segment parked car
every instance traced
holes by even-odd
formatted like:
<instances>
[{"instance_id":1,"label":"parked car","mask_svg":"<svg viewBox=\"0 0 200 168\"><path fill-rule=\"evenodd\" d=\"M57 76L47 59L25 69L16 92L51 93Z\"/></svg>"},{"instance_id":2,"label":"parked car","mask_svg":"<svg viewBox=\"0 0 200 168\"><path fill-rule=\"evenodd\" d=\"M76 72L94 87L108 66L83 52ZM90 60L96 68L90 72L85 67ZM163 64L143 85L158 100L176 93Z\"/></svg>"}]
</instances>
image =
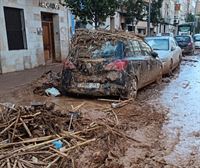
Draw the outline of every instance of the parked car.
<instances>
[{"instance_id":1,"label":"parked car","mask_svg":"<svg viewBox=\"0 0 200 168\"><path fill-rule=\"evenodd\" d=\"M88 95L97 96L119 96L123 98L132 98L136 97L138 89L139 89L153 82L158 81L162 78L162 64L158 56L141 38L133 37L129 37L126 33L114 34L113 33L107 34L103 32L98 31L95 33L91 31L87 33L84 31L80 33L73 39L72 46L73 46L69 56L65 61L62 74L62 85L66 92L76 94Z\"/></svg>"},{"instance_id":2,"label":"parked car","mask_svg":"<svg viewBox=\"0 0 200 168\"><path fill-rule=\"evenodd\" d=\"M200 34L196 34L193 36L195 48L199 49L200 47Z\"/></svg>"},{"instance_id":3,"label":"parked car","mask_svg":"<svg viewBox=\"0 0 200 168\"><path fill-rule=\"evenodd\" d=\"M182 57L182 53L181 49L177 44L174 38L170 36L157 36L155 37L146 37L145 40L152 48L152 49L158 53L160 59L161 59L163 66L163 76L164 74L168 74L170 73L178 66L181 61Z\"/></svg>"},{"instance_id":4,"label":"parked car","mask_svg":"<svg viewBox=\"0 0 200 168\"><path fill-rule=\"evenodd\" d=\"M179 36L175 36L175 38L178 44L181 48L183 53L186 54L194 54L194 50L195 50L193 39L191 35L183 35Z\"/></svg>"}]
</instances>

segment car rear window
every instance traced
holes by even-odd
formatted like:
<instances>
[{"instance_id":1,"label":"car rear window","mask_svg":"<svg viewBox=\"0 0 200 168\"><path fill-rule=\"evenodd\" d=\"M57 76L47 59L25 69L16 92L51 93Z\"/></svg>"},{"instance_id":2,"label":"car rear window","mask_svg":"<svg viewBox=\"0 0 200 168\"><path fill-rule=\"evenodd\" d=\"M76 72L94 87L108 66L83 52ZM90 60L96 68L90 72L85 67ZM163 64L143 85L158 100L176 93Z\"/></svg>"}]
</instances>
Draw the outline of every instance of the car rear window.
<instances>
[{"instance_id":1,"label":"car rear window","mask_svg":"<svg viewBox=\"0 0 200 168\"><path fill-rule=\"evenodd\" d=\"M175 38L177 42L190 42L190 37L188 36L176 36Z\"/></svg>"},{"instance_id":2,"label":"car rear window","mask_svg":"<svg viewBox=\"0 0 200 168\"><path fill-rule=\"evenodd\" d=\"M200 41L200 35L195 35L194 38L195 41Z\"/></svg>"},{"instance_id":3,"label":"car rear window","mask_svg":"<svg viewBox=\"0 0 200 168\"><path fill-rule=\"evenodd\" d=\"M158 50L169 50L169 40L167 39L158 39L154 38L156 39L145 39L145 41L153 48L151 49Z\"/></svg>"},{"instance_id":4,"label":"car rear window","mask_svg":"<svg viewBox=\"0 0 200 168\"><path fill-rule=\"evenodd\" d=\"M102 46L98 48L100 49L93 50L92 48L94 47L92 47L89 49L92 54L93 59L94 58L98 57L105 58L113 57L122 58L124 57L125 45L123 41L115 41L117 42L111 41L107 41L101 45Z\"/></svg>"}]
</instances>

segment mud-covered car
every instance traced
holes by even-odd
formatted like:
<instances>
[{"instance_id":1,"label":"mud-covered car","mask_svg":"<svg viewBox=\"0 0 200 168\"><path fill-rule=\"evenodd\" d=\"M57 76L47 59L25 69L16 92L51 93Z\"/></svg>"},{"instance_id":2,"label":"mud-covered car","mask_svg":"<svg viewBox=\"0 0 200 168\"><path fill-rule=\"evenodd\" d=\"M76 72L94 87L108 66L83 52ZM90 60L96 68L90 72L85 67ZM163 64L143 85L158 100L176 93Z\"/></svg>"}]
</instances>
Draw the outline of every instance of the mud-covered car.
<instances>
[{"instance_id":1,"label":"mud-covered car","mask_svg":"<svg viewBox=\"0 0 200 168\"><path fill-rule=\"evenodd\" d=\"M194 52L195 48L193 39L191 35L184 35L180 36L175 36L175 38L179 46L182 50L183 54L188 54L188 53L192 55L194 54Z\"/></svg>"},{"instance_id":2,"label":"mud-covered car","mask_svg":"<svg viewBox=\"0 0 200 168\"><path fill-rule=\"evenodd\" d=\"M62 85L66 92L76 94L99 96L119 96L123 98L135 98L138 90L139 89L153 82L162 78L162 64L157 55L141 38L123 33L112 33L101 31L78 30L72 41L71 49L68 58L65 60L62 75Z\"/></svg>"},{"instance_id":3,"label":"mud-covered car","mask_svg":"<svg viewBox=\"0 0 200 168\"><path fill-rule=\"evenodd\" d=\"M170 36L156 36L154 37L146 37L145 40L152 48L152 49L158 53L158 55L162 62L163 66L163 75L168 74L169 74L180 64L182 57L182 53L181 49L177 44L174 38Z\"/></svg>"}]
</instances>

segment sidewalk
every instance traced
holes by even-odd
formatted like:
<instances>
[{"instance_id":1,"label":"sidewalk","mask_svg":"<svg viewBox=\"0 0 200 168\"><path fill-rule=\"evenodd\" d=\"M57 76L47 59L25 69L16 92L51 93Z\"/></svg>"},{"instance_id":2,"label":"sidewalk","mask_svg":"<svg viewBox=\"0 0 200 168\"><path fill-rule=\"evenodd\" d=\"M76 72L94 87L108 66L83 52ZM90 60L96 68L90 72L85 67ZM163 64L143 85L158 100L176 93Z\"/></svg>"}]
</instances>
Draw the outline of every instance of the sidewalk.
<instances>
[{"instance_id":1,"label":"sidewalk","mask_svg":"<svg viewBox=\"0 0 200 168\"><path fill-rule=\"evenodd\" d=\"M32 82L38 78L44 73L50 70L54 71L55 72L60 72L62 69L62 63L57 63L53 64L42 66L32 69L17 72L13 72L0 75L0 94L3 94L10 91L11 90L15 89L15 88L23 85L28 84Z\"/></svg>"}]
</instances>

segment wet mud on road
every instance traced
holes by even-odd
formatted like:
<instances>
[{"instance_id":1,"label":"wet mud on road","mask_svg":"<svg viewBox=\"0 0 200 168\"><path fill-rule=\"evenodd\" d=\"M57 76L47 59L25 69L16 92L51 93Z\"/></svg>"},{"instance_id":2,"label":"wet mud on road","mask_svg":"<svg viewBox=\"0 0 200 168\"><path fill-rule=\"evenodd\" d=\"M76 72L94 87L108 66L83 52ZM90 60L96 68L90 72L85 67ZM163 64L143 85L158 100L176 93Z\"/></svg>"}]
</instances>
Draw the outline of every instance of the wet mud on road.
<instances>
[{"instance_id":1,"label":"wet mud on road","mask_svg":"<svg viewBox=\"0 0 200 168\"><path fill-rule=\"evenodd\" d=\"M192 56L194 57L187 56L189 57L184 57L179 72L176 73L170 83L167 84L161 92L161 96L156 100L169 109L168 118L168 122L165 123L163 127L164 144L166 149L166 152L164 158L166 162L181 167L200 167L200 160L198 159L200 156L200 102L200 60L199 56Z\"/></svg>"},{"instance_id":2,"label":"wet mud on road","mask_svg":"<svg viewBox=\"0 0 200 168\"><path fill-rule=\"evenodd\" d=\"M200 61L199 52L194 56L187 56L183 58L180 68L175 71L172 77L168 78L164 78L162 84L158 86L150 86L144 90L141 91L139 98L144 99L149 103L151 103L157 106L165 107L168 111L167 118L168 118L163 125L160 137L162 137L162 152L159 154L167 164L176 167L200 167L200 160L198 159L200 156L200 98ZM152 91L154 92L152 95Z\"/></svg>"},{"instance_id":3,"label":"wet mud on road","mask_svg":"<svg viewBox=\"0 0 200 168\"><path fill-rule=\"evenodd\" d=\"M102 145L107 145L102 142L98 144L93 144L84 148L84 152L78 155L75 161L77 167L124 167L128 168L133 167L144 168L156 167L160 168L163 167L167 168L180 167L196 168L200 167L200 109L200 57L198 54L195 56L189 56L183 57L183 60L179 69L174 72L172 77L166 77L160 85L153 84L140 91L137 101L122 108L114 110L114 113L104 112L103 109L110 107L110 103L91 99L82 99L61 96L57 98L34 95L32 92L32 85L28 85L0 95L0 102L9 102L18 104L27 105L34 101L46 102L48 101L57 103L57 108L62 110L69 109L77 106L84 102L84 106L81 107L80 110L84 118L88 118L93 121L102 121L108 118L112 122L118 123L116 128L127 136L138 141L137 143L129 139L119 139L106 150L107 146L103 146L104 151L101 150ZM115 115L117 115L117 120Z\"/></svg>"},{"instance_id":4,"label":"wet mud on road","mask_svg":"<svg viewBox=\"0 0 200 168\"><path fill-rule=\"evenodd\" d=\"M72 110L72 107L76 107L81 104L84 103L84 104L80 109L82 116L85 120L90 120L94 123L105 123L114 124L115 129L121 133L125 136L125 138L118 136L114 134L108 137L110 138L105 140L106 136L104 134L100 135L100 140L90 145L85 147L80 153L76 151L76 155L75 162L76 167L85 168L97 167L108 168L116 168L145 167L162 167L162 165L165 165L165 162L159 160L159 158L155 158L157 151L161 151L160 144L160 133L162 125L166 118L165 117L166 112L161 110L158 112L157 108L152 105L139 101L134 102L125 106L125 107L116 109L111 112L106 112L105 109L110 108L110 103L96 100L88 99L80 99L68 97L62 97L54 98L50 97L33 95L32 92L32 86L28 86L18 90L8 93L6 97L4 96L1 97L1 102L8 102L15 103L21 105L29 105L33 101L48 102L52 102L56 103L56 107L63 112L67 110Z\"/></svg>"}]
</instances>

